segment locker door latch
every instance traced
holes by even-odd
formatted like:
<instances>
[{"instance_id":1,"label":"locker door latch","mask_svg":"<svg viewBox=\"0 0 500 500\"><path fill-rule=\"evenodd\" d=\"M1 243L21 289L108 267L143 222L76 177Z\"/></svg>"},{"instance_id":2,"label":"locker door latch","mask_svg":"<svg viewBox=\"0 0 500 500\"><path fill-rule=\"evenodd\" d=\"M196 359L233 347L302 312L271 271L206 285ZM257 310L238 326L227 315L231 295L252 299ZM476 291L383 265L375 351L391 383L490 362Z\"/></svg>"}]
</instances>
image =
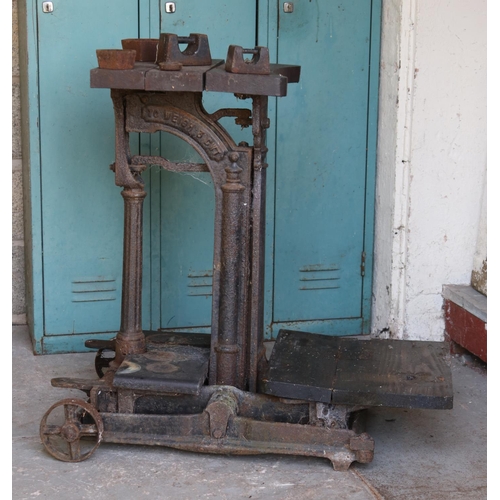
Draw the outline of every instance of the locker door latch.
<instances>
[{"instance_id":1,"label":"locker door latch","mask_svg":"<svg viewBox=\"0 0 500 500\"><path fill-rule=\"evenodd\" d=\"M166 13L175 13L176 9L176 5L175 2L166 2L165 7L165 8Z\"/></svg>"},{"instance_id":2,"label":"locker door latch","mask_svg":"<svg viewBox=\"0 0 500 500\"><path fill-rule=\"evenodd\" d=\"M42 5L42 11L45 13L49 13L53 12L54 9L53 2L43 2Z\"/></svg>"},{"instance_id":3,"label":"locker door latch","mask_svg":"<svg viewBox=\"0 0 500 500\"><path fill-rule=\"evenodd\" d=\"M294 9L294 5L293 2L284 2L283 7L284 12L287 13L293 13Z\"/></svg>"}]
</instances>

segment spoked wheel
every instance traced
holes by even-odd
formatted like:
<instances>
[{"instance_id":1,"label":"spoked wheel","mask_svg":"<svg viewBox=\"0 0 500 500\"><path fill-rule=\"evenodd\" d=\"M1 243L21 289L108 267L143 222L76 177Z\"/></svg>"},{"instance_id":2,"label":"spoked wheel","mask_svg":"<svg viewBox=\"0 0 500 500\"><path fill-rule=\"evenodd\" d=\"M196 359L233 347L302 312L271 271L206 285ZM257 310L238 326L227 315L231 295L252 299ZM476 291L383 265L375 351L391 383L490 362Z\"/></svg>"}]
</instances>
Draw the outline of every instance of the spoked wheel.
<instances>
[{"instance_id":1,"label":"spoked wheel","mask_svg":"<svg viewBox=\"0 0 500 500\"><path fill-rule=\"evenodd\" d=\"M85 346L91 349L98 349L95 359L95 369L97 374L99 378L103 378L105 374L108 370L111 363L115 358L115 347L116 349L115 339L107 340L89 339L85 341Z\"/></svg>"},{"instance_id":2,"label":"spoked wheel","mask_svg":"<svg viewBox=\"0 0 500 500\"><path fill-rule=\"evenodd\" d=\"M50 407L42 419L40 426L40 434L42 442L49 453L59 460L67 462L79 462L88 458L97 448L102 440L103 428L102 419L95 407L81 399L64 399Z\"/></svg>"},{"instance_id":3,"label":"spoked wheel","mask_svg":"<svg viewBox=\"0 0 500 500\"><path fill-rule=\"evenodd\" d=\"M111 349L103 348L97 352L95 359L95 369L97 374L99 378L103 378L105 373L107 372L111 363L115 358L115 351Z\"/></svg>"}]
</instances>

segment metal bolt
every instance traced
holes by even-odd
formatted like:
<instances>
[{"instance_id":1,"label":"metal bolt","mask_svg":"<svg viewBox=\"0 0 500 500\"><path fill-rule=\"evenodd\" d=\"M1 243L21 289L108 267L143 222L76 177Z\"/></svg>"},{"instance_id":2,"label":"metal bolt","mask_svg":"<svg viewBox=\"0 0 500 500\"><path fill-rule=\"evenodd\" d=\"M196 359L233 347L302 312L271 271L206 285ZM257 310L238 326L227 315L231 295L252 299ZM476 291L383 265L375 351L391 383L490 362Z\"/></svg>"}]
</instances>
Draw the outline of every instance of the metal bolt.
<instances>
[{"instance_id":1,"label":"metal bolt","mask_svg":"<svg viewBox=\"0 0 500 500\"><path fill-rule=\"evenodd\" d=\"M237 162L239 158L239 154L236 152L230 152L228 156L229 160L233 163L235 163Z\"/></svg>"},{"instance_id":2,"label":"metal bolt","mask_svg":"<svg viewBox=\"0 0 500 500\"><path fill-rule=\"evenodd\" d=\"M284 2L283 7L284 12L287 13L293 13L294 9L294 5L293 2Z\"/></svg>"}]
</instances>

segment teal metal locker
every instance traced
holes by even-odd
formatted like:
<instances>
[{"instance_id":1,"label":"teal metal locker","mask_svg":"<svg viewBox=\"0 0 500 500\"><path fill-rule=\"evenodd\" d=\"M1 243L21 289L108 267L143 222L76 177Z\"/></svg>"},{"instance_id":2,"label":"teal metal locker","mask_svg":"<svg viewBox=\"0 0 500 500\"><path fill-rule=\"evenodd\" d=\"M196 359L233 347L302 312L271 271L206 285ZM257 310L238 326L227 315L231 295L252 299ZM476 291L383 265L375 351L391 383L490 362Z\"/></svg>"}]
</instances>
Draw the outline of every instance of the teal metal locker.
<instances>
[{"instance_id":1,"label":"teal metal locker","mask_svg":"<svg viewBox=\"0 0 500 500\"><path fill-rule=\"evenodd\" d=\"M210 332L211 296L213 254L214 194L210 173L185 174L162 172L160 178L160 236L158 254L161 260L157 265L160 278L159 295L160 303L158 315L153 317L153 328L191 329ZM168 13L165 8L161 10L161 32L172 32L181 35L192 33L207 33L213 59L224 59L230 44L252 47L256 44L257 1L244 0L224 0L200 3L200 0L184 0L176 3L175 13ZM171 160L200 162L201 158L184 141L163 133L161 137L161 154ZM251 107L251 103L226 94L205 92L203 104L209 113L221 108ZM251 127L244 129L234 124L234 118L224 118L219 122L229 131L236 143L243 141L252 142Z\"/></svg>"},{"instance_id":2,"label":"teal metal locker","mask_svg":"<svg viewBox=\"0 0 500 500\"><path fill-rule=\"evenodd\" d=\"M368 334L370 313L373 212L380 3L369 0L352 2L299 0L294 2L293 13L284 13L283 2L260 2L257 44L269 45L274 62L302 65L301 82L291 90L288 98L272 104L273 129L269 136L269 163L266 294L266 332L268 337L276 336L280 327L299 328L326 334ZM161 254L160 318L154 320L155 327L179 329L207 327L210 323L213 205L213 191L208 173L185 176L167 172L161 174ZM175 13L161 12L162 31L179 33L206 31L215 48L212 54L224 54L229 42L251 47L255 19L253 2L227 2L205 12L206 18L198 15L195 0L179 3ZM191 158L187 148L177 147L179 142L162 136L162 151L166 156L172 145L176 160ZM223 124L241 140L251 141L228 120ZM217 96L217 104L235 108L239 101ZM205 99L208 108L215 102L209 94ZM236 26L238 35L226 36Z\"/></svg>"},{"instance_id":3,"label":"teal metal locker","mask_svg":"<svg viewBox=\"0 0 500 500\"><path fill-rule=\"evenodd\" d=\"M177 2L175 12L167 12L164 2L141 0L91 0L84 3L55 0L53 13L43 13L41 1L20 4L26 55L24 66L23 111L26 169L30 217L28 241L28 314L36 352L47 353L83 350L84 338L111 338L119 328L121 287L122 200L108 167L114 157L113 113L109 92L89 88L89 70L96 65L96 48L119 48L121 38L156 37L160 31L186 35L192 32L208 33L213 58L225 58L228 44L269 46L273 62L302 65L301 83L290 90L289 98L270 103L271 128L269 132L265 317L267 337L275 336L283 326L336 335L368 333L372 274L375 153L380 25L380 0L358 0L354 2L296 0L292 13L284 13L283 2L258 1L188 0ZM164 172L153 166L146 176L143 318L144 329L170 328L179 330L208 331L210 316L213 227L213 191L208 174L187 175ZM181 141L160 133L136 138L134 147L143 153L159 154L174 160L195 160L195 154ZM221 107L249 107L248 103L235 97L207 94L203 101L209 112ZM250 130L237 128L229 117L221 121L237 139L252 142Z\"/></svg>"},{"instance_id":4,"label":"teal metal locker","mask_svg":"<svg viewBox=\"0 0 500 500\"><path fill-rule=\"evenodd\" d=\"M52 1L52 10L43 8L43 2L22 3L21 10L24 14L27 64L23 77L25 88L23 94L23 124L29 150L22 155L29 160L31 231L28 239L30 272L28 316L36 351L46 353L81 349L82 335L94 332L108 338L118 329L121 293L122 207L118 188L114 184L108 166L112 162L114 147L114 120L108 92L89 89L89 72L96 64L95 49L101 47L118 47L121 35L139 37L139 2L135 0L117 0L76 2L67 0Z\"/></svg>"},{"instance_id":5,"label":"teal metal locker","mask_svg":"<svg viewBox=\"0 0 500 500\"><path fill-rule=\"evenodd\" d=\"M291 88L287 99L279 100L276 119L277 124L274 234L273 313L272 334L283 327L328 334L353 334L368 333L371 289L371 260L372 252L376 106L378 85L378 46L380 19L379 4L370 0L343 1L339 0L297 0L292 13L279 12L278 45L278 61L302 65L300 84Z\"/></svg>"}]
</instances>

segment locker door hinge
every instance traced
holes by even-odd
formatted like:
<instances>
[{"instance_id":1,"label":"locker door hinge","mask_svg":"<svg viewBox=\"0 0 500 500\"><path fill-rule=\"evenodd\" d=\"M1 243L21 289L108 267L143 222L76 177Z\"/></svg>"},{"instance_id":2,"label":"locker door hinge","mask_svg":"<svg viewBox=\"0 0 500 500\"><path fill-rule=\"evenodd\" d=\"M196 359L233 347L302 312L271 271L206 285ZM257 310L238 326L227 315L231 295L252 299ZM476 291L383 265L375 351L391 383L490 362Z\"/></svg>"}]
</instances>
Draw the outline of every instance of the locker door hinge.
<instances>
[{"instance_id":1,"label":"locker door hinge","mask_svg":"<svg viewBox=\"0 0 500 500\"><path fill-rule=\"evenodd\" d=\"M361 276L365 276L365 270L366 256L366 252L363 251L361 255L361 264L360 268Z\"/></svg>"}]
</instances>

